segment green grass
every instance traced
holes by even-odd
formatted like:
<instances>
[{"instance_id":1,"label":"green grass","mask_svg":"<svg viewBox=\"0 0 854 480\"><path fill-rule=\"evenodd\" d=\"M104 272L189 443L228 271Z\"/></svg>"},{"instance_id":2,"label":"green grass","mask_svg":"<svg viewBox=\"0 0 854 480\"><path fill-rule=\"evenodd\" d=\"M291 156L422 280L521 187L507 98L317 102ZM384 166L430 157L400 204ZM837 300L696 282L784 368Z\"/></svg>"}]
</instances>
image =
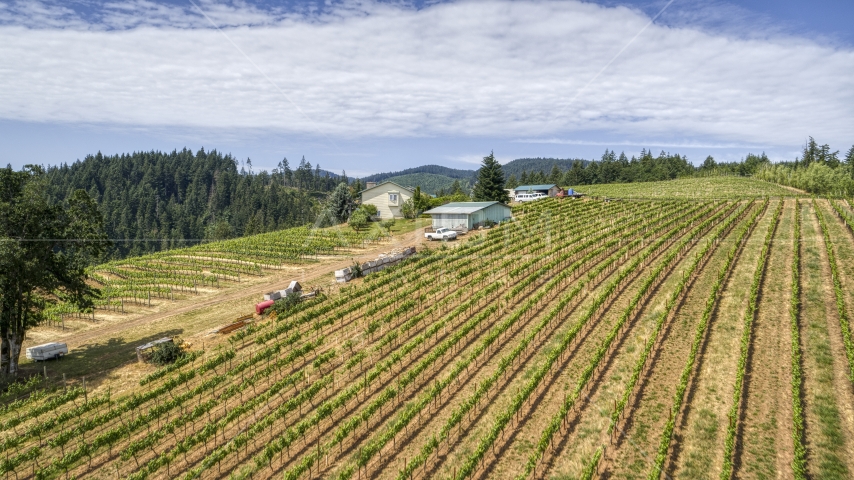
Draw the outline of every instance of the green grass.
<instances>
[{"instance_id":1,"label":"green grass","mask_svg":"<svg viewBox=\"0 0 854 480\"><path fill-rule=\"evenodd\" d=\"M657 198L683 198L688 199L781 196L798 196L798 192L771 183L747 177L709 177L705 178L686 178L667 181L614 184L572 186L578 191L591 196L626 197Z\"/></svg>"},{"instance_id":2,"label":"green grass","mask_svg":"<svg viewBox=\"0 0 854 480\"><path fill-rule=\"evenodd\" d=\"M834 359L831 347L827 316L829 312L825 301L824 282L822 275L823 260L820 255L822 238L810 203L802 203L803 235L806 240L803 253L804 278L804 321L806 327L804 355L807 386L807 411L812 413L807 418L807 459L808 469L816 478L831 479L849 478L847 468L843 459L845 439L841 427L841 417L834 388L833 365Z\"/></svg>"},{"instance_id":3,"label":"green grass","mask_svg":"<svg viewBox=\"0 0 854 480\"><path fill-rule=\"evenodd\" d=\"M712 446L718 440L719 426L725 423L719 420L716 414L710 410L703 408L698 411L698 416L693 426L693 430L692 435L701 443ZM711 478L713 457L714 449L710 448L708 449L695 449L689 452L685 461L683 475L687 478Z\"/></svg>"}]
</instances>

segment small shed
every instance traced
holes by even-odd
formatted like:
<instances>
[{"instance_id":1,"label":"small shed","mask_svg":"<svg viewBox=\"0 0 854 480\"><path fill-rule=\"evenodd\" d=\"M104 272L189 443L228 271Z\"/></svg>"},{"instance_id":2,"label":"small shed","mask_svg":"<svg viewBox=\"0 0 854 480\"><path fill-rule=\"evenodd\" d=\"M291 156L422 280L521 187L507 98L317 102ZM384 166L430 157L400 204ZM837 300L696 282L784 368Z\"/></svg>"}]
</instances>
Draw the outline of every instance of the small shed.
<instances>
[{"instance_id":1,"label":"small shed","mask_svg":"<svg viewBox=\"0 0 854 480\"><path fill-rule=\"evenodd\" d=\"M457 230L472 229L484 224L487 220L497 223L511 218L511 210L509 206L496 201L486 202L454 202L426 211L432 218L433 229L446 228Z\"/></svg>"},{"instance_id":2,"label":"small shed","mask_svg":"<svg viewBox=\"0 0 854 480\"><path fill-rule=\"evenodd\" d=\"M136 348L137 358L140 363L144 362L144 354L149 350L161 344L173 342L173 339L170 337L163 337L165 338L158 339L137 347Z\"/></svg>"},{"instance_id":3,"label":"small shed","mask_svg":"<svg viewBox=\"0 0 854 480\"><path fill-rule=\"evenodd\" d=\"M556 196L561 189L558 185L552 184L544 184L540 185L525 185L519 186L514 189L516 195L528 193L541 193L552 197Z\"/></svg>"},{"instance_id":4,"label":"small shed","mask_svg":"<svg viewBox=\"0 0 854 480\"><path fill-rule=\"evenodd\" d=\"M362 204L376 205L379 218L384 219L399 218L403 218L403 214L401 208L404 202L409 199L414 197L414 190L406 187L401 186L391 181L386 181L379 184L372 186L360 192L360 195Z\"/></svg>"}]
</instances>

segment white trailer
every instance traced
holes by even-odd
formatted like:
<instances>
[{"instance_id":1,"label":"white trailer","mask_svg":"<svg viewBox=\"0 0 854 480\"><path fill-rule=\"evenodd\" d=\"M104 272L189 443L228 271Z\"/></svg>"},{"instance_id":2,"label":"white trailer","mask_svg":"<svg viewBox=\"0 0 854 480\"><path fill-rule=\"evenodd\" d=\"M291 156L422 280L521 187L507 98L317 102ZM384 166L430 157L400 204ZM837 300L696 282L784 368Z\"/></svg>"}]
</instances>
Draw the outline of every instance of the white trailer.
<instances>
[{"instance_id":1,"label":"white trailer","mask_svg":"<svg viewBox=\"0 0 854 480\"><path fill-rule=\"evenodd\" d=\"M26 358L35 361L43 361L51 359L58 359L68 353L68 346L64 343L53 342L41 345L30 347L26 349Z\"/></svg>"}]
</instances>

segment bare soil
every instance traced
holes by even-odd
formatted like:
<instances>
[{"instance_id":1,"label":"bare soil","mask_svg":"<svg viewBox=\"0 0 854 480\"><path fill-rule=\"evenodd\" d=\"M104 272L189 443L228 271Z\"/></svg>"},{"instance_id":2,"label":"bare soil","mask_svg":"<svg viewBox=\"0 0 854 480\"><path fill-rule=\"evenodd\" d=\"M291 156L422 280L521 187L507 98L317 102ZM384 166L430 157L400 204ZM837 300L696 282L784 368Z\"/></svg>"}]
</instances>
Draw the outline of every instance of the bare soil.
<instances>
[{"instance_id":1,"label":"bare soil","mask_svg":"<svg viewBox=\"0 0 854 480\"><path fill-rule=\"evenodd\" d=\"M754 326L754 337L749 357L744 386L746 392L743 400L741 424L736 442L735 473L736 478L761 479L784 479L793 477L792 465L794 448L792 440L791 352L790 320L787 305L791 296L794 202L786 200L777 231L770 247L767 270L761 287L759 303Z\"/></svg>"},{"instance_id":2,"label":"bare soil","mask_svg":"<svg viewBox=\"0 0 854 480\"><path fill-rule=\"evenodd\" d=\"M854 468L851 463L854 458L850 449L852 426L851 402L854 398L851 392L851 383L845 378L846 360L841 350L841 340L837 334L839 326L827 257L819 224L810 202L802 202L802 232L803 238L802 271L803 289L801 323L806 415L807 470L815 478L832 479L850 478Z\"/></svg>"},{"instance_id":3,"label":"bare soil","mask_svg":"<svg viewBox=\"0 0 854 480\"><path fill-rule=\"evenodd\" d=\"M738 363L741 337L743 333L746 310L750 295L750 289L757 266L756 261L763 246L766 233L770 227L776 202L772 202L749 236L719 297L718 306L709 326L708 338L703 356L698 357L693 386L688 395L682 417L673 436L680 444L673 461L676 478L719 478L723 464L724 442L727 432L727 414L732 405L734 385Z\"/></svg>"}]
</instances>

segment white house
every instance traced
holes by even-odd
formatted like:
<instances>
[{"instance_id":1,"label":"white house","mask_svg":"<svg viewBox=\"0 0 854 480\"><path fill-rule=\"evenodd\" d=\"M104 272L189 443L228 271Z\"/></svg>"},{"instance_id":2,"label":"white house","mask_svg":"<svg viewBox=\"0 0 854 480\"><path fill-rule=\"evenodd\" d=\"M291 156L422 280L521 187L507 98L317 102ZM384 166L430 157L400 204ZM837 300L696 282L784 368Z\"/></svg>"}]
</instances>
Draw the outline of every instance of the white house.
<instances>
[{"instance_id":1,"label":"white house","mask_svg":"<svg viewBox=\"0 0 854 480\"><path fill-rule=\"evenodd\" d=\"M401 207L404 202L414 197L414 192L411 188L404 187L390 181L386 181L379 184L367 183L367 188L360 192L362 204L369 204L377 207L378 215L381 219L403 218Z\"/></svg>"}]
</instances>

